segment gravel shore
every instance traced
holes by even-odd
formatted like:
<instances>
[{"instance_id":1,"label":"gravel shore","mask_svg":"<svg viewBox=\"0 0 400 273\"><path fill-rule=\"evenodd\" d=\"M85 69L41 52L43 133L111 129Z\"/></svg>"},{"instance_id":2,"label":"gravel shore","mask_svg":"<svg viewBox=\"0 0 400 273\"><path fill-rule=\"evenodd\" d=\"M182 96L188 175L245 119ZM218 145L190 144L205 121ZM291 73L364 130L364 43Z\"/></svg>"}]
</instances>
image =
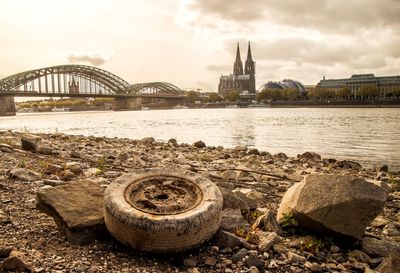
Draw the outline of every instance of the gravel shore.
<instances>
[{"instance_id":1,"label":"gravel shore","mask_svg":"<svg viewBox=\"0 0 400 273\"><path fill-rule=\"evenodd\" d=\"M377 253L368 255L368 249L357 244L344 248L339 242L324 240L309 234L295 234L285 231L280 241L264 252L244 247L222 247L213 239L198 249L176 255L157 255L142 253L128 249L109 237L84 245L74 245L67 241L63 233L58 230L52 218L36 209L36 194L39 188L45 185L63 184L80 179L89 179L105 188L110 182L124 174L147 168L184 169L199 173L216 183L220 188L242 192L250 201L256 203L257 210L262 211L266 209L276 212L283 195L289 187L303 179L305 175L314 173L350 175L388 183L389 197L383 212L367 229L365 237L377 239L381 241L388 240L400 248L400 173L391 172L384 165L380 170L364 168L356 162L323 159L317 154L310 152L294 157L287 157L284 153L272 155L266 151L237 147L230 149L219 147L209 147L200 141L193 144L179 144L173 139L165 143L157 142L152 137L139 140L57 134L37 134L41 139L41 148L35 152L23 150L21 146L21 132L0 132L0 262L10 256L17 257L35 272L227 272L375 272L378 267L387 255ZM17 173L16 169L25 170Z\"/></svg>"}]
</instances>

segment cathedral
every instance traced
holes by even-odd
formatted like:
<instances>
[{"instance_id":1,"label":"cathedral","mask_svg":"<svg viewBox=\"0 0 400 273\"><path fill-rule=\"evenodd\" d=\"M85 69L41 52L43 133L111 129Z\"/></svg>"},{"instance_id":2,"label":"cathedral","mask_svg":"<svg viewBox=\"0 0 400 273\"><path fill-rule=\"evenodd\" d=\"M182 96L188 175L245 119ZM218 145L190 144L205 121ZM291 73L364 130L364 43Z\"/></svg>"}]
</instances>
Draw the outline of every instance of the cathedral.
<instances>
[{"instance_id":1,"label":"cathedral","mask_svg":"<svg viewBox=\"0 0 400 273\"><path fill-rule=\"evenodd\" d=\"M249 41L248 47L248 51L247 56L243 72L243 66L240 55L239 42L237 45L236 59L233 68L233 73L228 76L220 76L220 82L218 88L218 94L222 96L226 96L230 91L238 91L242 94L251 95L256 95L255 78L255 63L252 58L251 50ZM242 92L246 90L248 92Z\"/></svg>"}]
</instances>

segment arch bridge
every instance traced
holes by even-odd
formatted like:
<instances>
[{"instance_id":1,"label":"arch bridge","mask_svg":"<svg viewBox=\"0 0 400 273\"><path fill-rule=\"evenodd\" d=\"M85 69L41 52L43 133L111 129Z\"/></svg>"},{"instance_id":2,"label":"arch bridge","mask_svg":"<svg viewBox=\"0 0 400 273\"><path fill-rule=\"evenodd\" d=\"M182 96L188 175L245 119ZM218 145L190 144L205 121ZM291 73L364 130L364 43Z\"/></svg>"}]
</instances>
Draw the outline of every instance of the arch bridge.
<instances>
[{"instance_id":1,"label":"arch bridge","mask_svg":"<svg viewBox=\"0 0 400 273\"><path fill-rule=\"evenodd\" d=\"M9 104L10 98L17 96L34 97L104 97L115 98L121 107L136 108L142 103L142 99L153 100L163 100L175 102L181 102L185 97L185 91L170 83L164 82L155 82L131 84L114 74L100 68L84 65L60 65L27 71L6 77L0 80L0 114L9 110L4 104ZM15 106L13 111L15 112Z\"/></svg>"}]
</instances>

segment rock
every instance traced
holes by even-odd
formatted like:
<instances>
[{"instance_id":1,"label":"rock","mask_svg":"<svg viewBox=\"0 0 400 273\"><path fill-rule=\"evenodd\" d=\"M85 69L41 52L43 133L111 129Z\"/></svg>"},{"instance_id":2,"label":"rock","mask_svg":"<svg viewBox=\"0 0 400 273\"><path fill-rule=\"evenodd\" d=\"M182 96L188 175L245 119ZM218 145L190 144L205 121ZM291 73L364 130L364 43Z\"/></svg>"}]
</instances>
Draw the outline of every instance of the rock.
<instances>
[{"instance_id":1,"label":"rock","mask_svg":"<svg viewBox=\"0 0 400 273\"><path fill-rule=\"evenodd\" d=\"M72 180L75 176L75 175L72 171L67 169L68 170L63 171L61 174L61 178L66 181L68 181Z\"/></svg>"},{"instance_id":2,"label":"rock","mask_svg":"<svg viewBox=\"0 0 400 273\"><path fill-rule=\"evenodd\" d=\"M249 251L248 252L248 257L245 262L247 266L251 267L253 266L259 268L264 268L264 261L258 257L258 255L257 251L253 250Z\"/></svg>"},{"instance_id":3,"label":"rock","mask_svg":"<svg viewBox=\"0 0 400 273\"><path fill-rule=\"evenodd\" d=\"M340 161L336 162L336 165L341 168L346 169L351 169L356 170L358 171L362 169L362 166L358 163L353 161L343 160L344 161Z\"/></svg>"},{"instance_id":4,"label":"rock","mask_svg":"<svg viewBox=\"0 0 400 273\"><path fill-rule=\"evenodd\" d=\"M220 188L223 198L223 208L226 209L235 209L248 210L250 209L248 203L247 205L246 201L241 198L235 193L231 191L224 188Z\"/></svg>"},{"instance_id":5,"label":"rock","mask_svg":"<svg viewBox=\"0 0 400 273\"><path fill-rule=\"evenodd\" d=\"M146 137L141 140L143 143L147 143L147 144L151 143L155 143L156 142L154 138L155 137Z\"/></svg>"},{"instance_id":6,"label":"rock","mask_svg":"<svg viewBox=\"0 0 400 273\"><path fill-rule=\"evenodd\" d=\"M68 162L65 167L66 170L70 170L74 175L78 175L82 173L83 173L82 168L81 169L80 163L76 162Z\"/></svg>"},{"instance_id":7,"label":"rock","mask_svg":"<svg viewBox=\"0 0 400 273\"><path fill-rule=\"evenodd\" d=\"M212 246L210 250L212 254L218 254L219 252L219 247L217 246Z\"/></svg>"},{"instance_id":8,"label":"rock","mask_svg":"<svg viewBox=\"0 0 400 273\"><path fill-rule=\"evenodd\" d=\"M389 169L388 165L383 165L379 168L379 172L386 172L386 174L389 170Z\"/></svg>"},{"instance_id":9,"label":"rock","mask_svg":"<svg viewBox=\"0 0 400 273\"><path fill-rule=\"evenodd\" d=\"M206 146L204 142L202 141L198 141L194 143L193 142L193 146L197 148L205 148Z\"/></svg>"},{"instance_id":10,"label":"rock","mask_svg":"<svg viewBox=\"0 0 400 273\"><path fill-rule=\"evenodd\" d=\"M193 267L197 266L199 262L199 257L197 256L190 256L188 257L183 260L183 264L186 266Z\"/></svg>"},{"instance_id":11,"label":"rock","mask_svg":"<svg viewBox=\"0 0 400 273\"><path fill-rule=\"evenodd\" d=\"M306 262L306 258L302 256L292 252L289 252L288 251L287 256L289 263L296 264L304 264Z\"/></svg>"},{"instance_id":12,"label":"rock","mask_svg":"<svg viewBox=\"0 0 400 273\"><path fill-rule=\"evenodd\" d=\"M31 134L23 134L21 137L21 145L23 150L34 151L37 149L38 145L41 141L41 138L38 136Z\"/></svg>"},{"instance_id":13,"label":"rock","mask_svg":"<svg viewBox=\"0 0 400 273\"><path fill-rule=\"evenodd\" d=\"M247 195L240 191L235 191L235 193L240 199L244 201L251 211L252 210L257 209L258 205L257 204L257 200L253 199L250 198L246 196Z\"/></svg>"},{"instance_id":14,"label":"rock","mask_svg":"<svg viewBox=\"0 0 400 273\"><path fill-rule=\"evenodd\" d=\"M191 273L201 273L198 268L194 267L194 268L187 269L189 270L186 272Z\"/></svg>"},{"instance_id":15,"label":"rock","mask_svg":"<svg viewBox=\"0 0 400 273\"><path fill-rule=\"evenodd\" d=\"M250 229L250 225L243 217L240 209L226 209L222 211L222 214L221 229L232 233L243 227L244 231L248 231Z\"/></svg>"},{"instance_id":16,"label":"rock","mask_svg":"<svg viewBox=\"0 0 400 273\"><path fill-rule=\"evenodd\" d=\"M68 182L58 180L46 179L44 180L43 181L44 185L46 185L50 186L55 187L67 184Z\"/></svg>"},{"instance_id":17,"label":"rock","mask_svg":"<svg viewBox=\"0 0 400 273\"><path fill-rule=\"evenodd\" d=\"M235 152L246 152L248 148L246 146L242 146L238 145L239 146L235 146L234 149Z\"/></svg>"},{"instance_id":18,"label":"rock","mask_svg":"<svg viewBox=\"0 0 400 273\"><path fill-rule=\"evenodd\" d=\"M247 153L249 155L260 155L260 151L259 153L258 149L252 148L254 149L249 149Z\"/></svg>"},{"instance_id":19,"label":"rock","mask_svg":"<svg viewBox=\"0 0 400 273\"><path fill-rule=\"evenodd\" d=\"M383 260L381 264L376 268L377 271L381 273L400 273L400 254L391 254Z\"/></svg>"},{"instance_id":20,"label":"rock","mask_svg":"<svg viewBox=\"0 0 400 273\"><path fill-rule=\"evenodd\" d=\"M37 193L37 202L36 207L41 211L51 216L57 225L65 234L68 240L75 244L83 244L88 243L97 238L101 238L108 233L104 223L103 214L103 188L96 184L88 180L83 180L56 187L42 187Z\"/></svg>"},{"instance_id":21,"label":"rock","mask_svg":"<svg viewBox=\"0 0 400 273\"><path fill-rule=\"evenodd\" d=\"M0 143L0 151L7 153L11 153L13 149L12 146L9 145L4 143Z\"/></svg>"},{"instance_id":22,"label":"rock","mask_svg":"<svg viewBox=\"0 0 400 273\"><path fill-rule=\"evenodd\" d=\"M317 263L306 262L304 265L305 267L309 269L313 272L319 272L321 271L323 267Z\"/></svg>"},{"instance_id":23,"label":"rock","mask_svg":"<svg viewBox=\"0 0 400 273\"><path fill-rule=\"evenodd\" d=\"M282 235L284 233L283 232L279 224L276 219L276 213L271 210L267 210L264 214L257 218L252 227L253 230L258 229L256 228L269 232L274 232L278 234L278 235Z\"/></svg>"},{"instance_id":24,"label":"rock","mask_svg":"<svg viewBox=\"0 0 400 273\"><path fill-rule=\"evenodd\" d=\"M12 247L4 246L0 245L0 258L4 258L9 256L10 252L14 249Z\"/></svg>"},{"instance_id":25,"label":"rock","mask_svg":"<svg viewBox=\"0 0 400 273\"><path fill-rule=\"evenodd\" d=\"M257 267L253 266L252 265L249 269L249 273L258 273L259 271Z\"/></svg>"},{"instance_id":26,"label":"rock","mask_svg":"<svg viewBox=\"0 0 400 273\"><path fill-rule=\"evenodd\" d=\"M400 225L396 223L390 223L386 225L382 233L389 236L400 236Z\"/></svg>"},{"instance_id":27,"label":"rock","mask_svg":"<svg viewBox=\"0 0 400 273\"><path fill-rule=\"evenodd\" d=\"M274 244L272 248L274 251L275 252L279 254L282 254L288 252L288 250L285 245L281 243L276 243L278 244Z\"/></svg>"},{"instance_id":28,"label":"rock","mask_svg":"<svg viewBox=\"0 0 400 273\"><path fill-rule=\"evenodd\" d=\"M331 251L329 252L335 253L339 253L340 252L340 248L338 246L334 245L333 245L331 246L330 246L329 250Z\"/></svg>"},{"instance_id":29,"label":"rock","mask_svg":"<svg viewBox=\"0 0 400 273\"><path fill-rule=\"evenodd\" d=\"M298 155L298 158L308 160L318 162L316 161L321 161L321 156L318 154L314 152L306 152L301 155Z\"/></svg>"},{"instance_id":30,"label":"rock","mask_svg":"<svg viewBox=\"0 0 400 273\"><path fill-rule=\"evenodd\" d=\"M4 184L0 183L0 191L4 191L8 189L8 187Z\"/></svg>"},{"instance_id":31,"label":"rock","mask_svg":"<svg viewBox=\"0 0 400 273\"><path fill-rule=\"evenodd\" d=\"M257 204L262 204L264 200L264 194L256 190L252 189L252 190L245 194L247 198L251 199L256 201Z\"/></svg>"},{"instance_id":32,"label":"rock","mask_svg":"<svg viewBox=\"0 0 400 273\"><path fill-rule=\"evenodd\" d=\"M36 148L36 151L41 154L48 155L52 155L53 151L54 150L50 147L46 145L44 145L41 143L39 143Z\"/></svg>"},{"instance_id":33,"label":"rock","mask_svg":"<svg viewBox=\"0 0 400 273\"><path fill-rule=\"evenodd\" d=\"M206 257L206 258L204 262L205 265L210 266L215 266L217 262L217 260L215 258L211 257Z\"/></svg>"},{"instance_id":34,"label":"rock","mask_svg":"<svg viewBox=\"0 0 400 273\"><path fill-rule=\"evenodd\" d=\"M33 272L33 271L30 266L26 265L20 258L13 256L3 260L0 264L0 272L10 272L8 271L15 272Z\"/></svg>"},{"instance_id":35,"label":"rock","mask_svg":"<svg viewBox=\"0 0 400 273\"><path fill-rule=\"evenodd\" d=\"M370 255L374 255L378 256L385 257L393 253L395 253L399 254L400 252L400 243L391 240L383 239L379 240L379 239L368 237L366 237L361 240L361 246L363 251Z\"/></svg>"},{"instance_id":36,"label":"rock","mask_svg":"<svg viewBox=\"0 0 400 273\"><path fill-rule=\"evenodd\" d=\"M5 215L0 211L0 225L3 225L11 223L11 219Z\"/></svg>"},{"instance_id":37,"label":"rock","mask_svg":"<svg viewBox=\"0 0 400 273\"><path fill-rule=\"evenodd\" d=\"M125 161L129 159L129 154L127 152L123 152L118 155L118 159L124 162Z\"/></svg>"},{"instance_id":38,"label":"rock","mask_svg":"<svg viewBox=\"0 0 400 273\"><path fill-rule=\"evenodd\" d=\"M244 247L248 248L249 244L246 240L224 230L220 229L216 234L214 237L214 244L221 248L225 248L228 247L232 248L239 247Z\"/></svg>"},{"instance_id":39,"label":"rock","mask_svg":"<svg viewBox=\"0 0 400 273\"><path fill-rule=\"evenodd\" d=\"M277 153L279 154L275 154L273 157L277 159L283 160L284 161L288 159L288 156L286 154L282 153Z\"/></svg>"},{"instance_id":40,"label":"rock","mask_svg":"<svg viewBox=\"0 0 400 273\"><path fill-rule=\"evenodd\" d=\"M236 254L232 256L232 260L236 262L241 261L247 256L248 252L248 250L244 248L243 248L239 250Z\"/></svg>"},{"instance_id":41,"label":"rock","mask_svg":"<svg viewBox=\"0 0 400 273\"><path fill-rule=\"evenodd\" d=\"M357 239L361 238L367 226L378 214L382 212L387 196L385 189L363 179L355 177L338 175L315 175L307 175L302 182L296 184L287 190L281 202L278 212L277 219L280 223L285 221L285 215L291 214L297 220L299 225L307 229L322 233L326 236L354 238Z\"/></svg>"},{"instance_id":42,"label":"rock","mask_svg":"<svg viewBox=\"0 0 400 273\"><path fill-rule=\"evenodd\" d=\"M259 240L258 247L259 251L264 252L268 252L271 248L274 245L280 242L281 241L281 237L280 237L274 232L257 232L257 233Z\"/></svg>"},{"instance_id":43,"label":"rock","mask_svg":"<svg viewBox=\"0 0 400 273\"><path fill-rule=\"evenodd\" d=\"M70 157L73 158L81 158L81 156L79 152L74 150L70 152Z\"/></svg>"},{"instance_id":44,"label":"rock","mask_svg":"<svg viewBox=\"0 0 400 273\"><path fill-rule=\"evenodd\" d=\"M237 181L238 177L237 176L236 171L232 170L226 170L221 173L221 178L227 181Z\"/></svg>"},{"instance_id":45,"label":"rock","mask_svg":"<svg viewBox=\"0 0 400 273\"><path fill-rule=\"evenodd\" d=\"M391 222L386 218L380 215L378 216L372 221L370 225L371 227L380 228L385 226Z\"/></svg>"},{"instance_id":46,"label":"rock","mask_svg":"<svg viewBox=\"0 0 400 273\"><path fill-rule=\"evenodd\" d=\"M177 140L173 138L172 138L168 140L168 144L171 146L175 147L178 146Z\"/></svg>"},{"instance_id":47,"label":"rock","mask_svg":"<svg viewBox=\"0 0 400 273\"><path fill-rule=\"evenodd\" d=\"M47 174L55 174L63 170L63 167L59 165L55 164L47 164L47 166L45 172Z\"/></svg>"},{"instance_id":48,"label":"rock","mask_svg":"<svg viewBox=\"0 0 400 273\"><path fill-rule=\"evenodd\" d=\"M25 181L30 181L30 182L34 181L39 180L41 176L37 173L31 170L24 168L13 168L10 172L9 176L10 176L11 179L15 179Z\"/></svg>"},{"instance_id":49,"label":"rock","mask_svg":"<svg viewBox=\"0 0 400 273\"><path fill-rule=\"evenodd\" d=\"M359 250L356 249L348 253L348 258L354 260L358 262L365 263L369 264L371 262L371 258L365 253L363 251Z\"/></svg>"}]
</instances>

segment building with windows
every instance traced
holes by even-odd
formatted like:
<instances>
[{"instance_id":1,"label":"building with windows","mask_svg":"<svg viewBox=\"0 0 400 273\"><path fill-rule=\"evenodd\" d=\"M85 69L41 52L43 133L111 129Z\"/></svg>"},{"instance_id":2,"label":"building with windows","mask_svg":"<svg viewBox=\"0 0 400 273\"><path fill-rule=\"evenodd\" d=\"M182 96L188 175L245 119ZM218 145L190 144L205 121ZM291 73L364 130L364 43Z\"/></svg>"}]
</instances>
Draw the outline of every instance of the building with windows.
<instances>
[{"instance_id":1,"label":"building with windows","mask_svg":"<svg viewBox=\"0 0 400 273\"><path fill-rule=\"evenodd\" d=\"M303 84L298 81L293 80L289 79L284 79L284 80L277 82L270 81L267 83L261 86L261 87L259 90L260 92L264 90L265 89L293 89L297 90L302 94L304 94L306 91L305 86L304 88Z\"/></svg>"},{"instance_id":2,"label":"building with windows","mask_svg":"<svg viewBox=\"0 0 400 273\"><path fill-rule=\"evenodd\" d=\"M248 50L246 62L243 71L243 65L241 60L240 53L239 42L237 45L236 59L234 63L233 70L233 74L225 76L221 76L218 88L218 94L223 97L227 95L231 91L238 91L241 95L246 96L255 96L256 92L255 77L255 63L252 58L250 43L250 41L248 45Z\"/></svg>"},{"instance_id":3,"label":"building with windows","mask_svg":"<svg viewBox=\"0 0 400 273\"><path fill-rule=\"evenodd\" d=\"M377 77L373 74L354 74L350 78L342 79L326 79L324 75L323 79L317 84L316 88L325 88L337 91L344 88L348 88L355 97L361 89L363 87L374 87L378 88L381 97L390 96L393 91L400 89L400 75L396 76L387 76Z\"/></svg>"}]
</instances>

